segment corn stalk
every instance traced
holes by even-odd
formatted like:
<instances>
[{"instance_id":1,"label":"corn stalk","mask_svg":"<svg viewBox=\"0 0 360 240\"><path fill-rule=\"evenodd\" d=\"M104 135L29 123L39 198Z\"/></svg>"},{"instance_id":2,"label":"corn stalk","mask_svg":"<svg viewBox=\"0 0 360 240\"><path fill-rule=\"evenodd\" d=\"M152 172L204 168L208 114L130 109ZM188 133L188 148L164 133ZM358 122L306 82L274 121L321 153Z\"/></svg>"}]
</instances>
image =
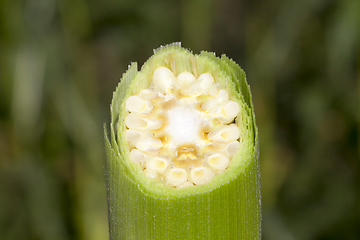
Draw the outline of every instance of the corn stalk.
<instances>
[{"instance_id":1,"label":"corn stalk","mask_svg":"<svg viewBox=\"0 0 360 240\"><path fill-rule=\"evenodd\" d=\"M111 107L110 137L105 128L105 137L107 157L106 166L110 239L256 239L260 239L261 231L260 180L258 150L258 136L250 90L243 71L235 62L223 55L219 58L213 54L206 52L196 55L176 44L171 44L156 50L154 54L138 72L137 62L132 64L122 78L113 96ZM171 70L176 78L180 73L188 72L197 78L204 73L209 73L213 76L216 86L226 90L233 102L237 103L239 107L236 119L229 124L236 127L240 134L238 148L224 170L212 169L213 173L210 180L205 182L197 182L191 175L186 182L191 187L178 187L181 183L169 179L169 175L159 179L160 170L152 177L144 173L150 168L149 162L135 162L131 153L131 145L126 137L130 121L126 122L129 113L125 110L137 106L126 103L129 98L143 89L147 89L152 86L155 73L160 66ZM199 158L204 162L210 164L205 151Z\"/></svg>"}]
</instances>

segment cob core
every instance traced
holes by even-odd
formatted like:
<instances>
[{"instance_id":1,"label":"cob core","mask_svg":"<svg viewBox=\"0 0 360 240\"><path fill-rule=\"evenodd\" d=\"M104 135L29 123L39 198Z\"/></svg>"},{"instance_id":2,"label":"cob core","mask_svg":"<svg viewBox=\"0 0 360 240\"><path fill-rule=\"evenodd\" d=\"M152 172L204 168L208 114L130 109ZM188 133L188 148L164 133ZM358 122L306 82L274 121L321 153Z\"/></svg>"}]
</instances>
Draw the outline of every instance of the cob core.
<instances>
[{"instance_id":1,"label":"cob core","mask_svg":"<svg viewBox=\"0 0 360 240\"><path fill-rule=\"evenodd\" d=\"M224 55L220 59L211 53L203 52L199 55L195 55L178 44L172 44L157 50L138 72L136 63L132 64L124 75L113 97L111 108L110 142L105 131L107 155L107 175L110 239L260 239L260 223L261 219L260 202L260 187L258 153L258 137L249 86L247 85L244 72L238 65Z\"/></svg>"}]
</instances>

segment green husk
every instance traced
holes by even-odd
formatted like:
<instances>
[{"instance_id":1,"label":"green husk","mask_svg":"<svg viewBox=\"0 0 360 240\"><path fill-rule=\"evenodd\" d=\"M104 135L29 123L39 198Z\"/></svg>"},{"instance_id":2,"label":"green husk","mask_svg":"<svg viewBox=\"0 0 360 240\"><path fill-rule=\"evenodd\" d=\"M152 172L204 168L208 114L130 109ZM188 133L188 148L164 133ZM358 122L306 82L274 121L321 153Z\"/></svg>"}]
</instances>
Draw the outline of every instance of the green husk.
<instances>
[{"instance_id":1,"label":"green husk","mask_svg":"<svg viewBox=\"0 0 360 240\"><path fill-rule=\"evenodd\" d=\"M110 140L105 129L105 136L107 159L106 166L110 239L114 240L121 239L237 239L260 239L261 233L261 213L258 134L255 119L249 85L247 84L244 71L234 62L223 54L220 59L211 53L203 52L196 56L176 43L158 49L138 72L136 63L132 64L122 78L114 94L111 109ZM177 189L165 186L146 177L138 166L129 160L129 152L124 134L125 128L124 117L125 119L124 99L141 89L149 86L153 71L160 66L166 66L178 74L186 70L193 73L196 77L205 72L210 72L223 88L227 88L232 96L233 100L238 102L242 108L237 123L242 133L241 138L241 148L232 160L228 169L223 173L218 175L208 184L189 188Z\"/></svg>"}]
</instances>

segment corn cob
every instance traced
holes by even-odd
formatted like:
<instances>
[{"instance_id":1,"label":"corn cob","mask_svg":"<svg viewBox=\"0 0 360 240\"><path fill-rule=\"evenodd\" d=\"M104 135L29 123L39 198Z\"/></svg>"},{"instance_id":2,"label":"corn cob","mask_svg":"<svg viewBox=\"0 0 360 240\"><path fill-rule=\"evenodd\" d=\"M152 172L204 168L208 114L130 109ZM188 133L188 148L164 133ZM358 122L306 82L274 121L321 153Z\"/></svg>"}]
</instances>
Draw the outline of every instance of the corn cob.
<instances>
[{"instance_id":1,"label":"corn cob","mask_svg":"<svg viewBox=\"0 0 360 240\"><path fill-rule=\"evenodd\" d=\"M258 150L258 137L250 91L244 73L238 65L224 55L220 58L206 51L196 56L176 43L157 49L154 54L138 72L136 63L132 64L124 75L113 97L111 109L110 141L105 130L107 157L107 178L110 239L260 239L260 192Z\"/></svg>"}]
</instances>

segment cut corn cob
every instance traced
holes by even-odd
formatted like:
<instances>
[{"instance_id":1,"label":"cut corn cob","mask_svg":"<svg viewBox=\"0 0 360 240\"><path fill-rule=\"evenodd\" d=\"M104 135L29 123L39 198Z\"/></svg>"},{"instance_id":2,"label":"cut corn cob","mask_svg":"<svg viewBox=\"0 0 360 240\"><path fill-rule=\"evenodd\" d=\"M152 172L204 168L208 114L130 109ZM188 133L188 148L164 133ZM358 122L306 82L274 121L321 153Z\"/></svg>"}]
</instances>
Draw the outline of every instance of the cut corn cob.
<instances>
[{"instance_id":1,"label":"cut corn cob","mask_svg":"<svg viewBox=\"0 0 360 240\"><path fill-rule=\"evenodd\" d=\"M250 92L243 71L231 60L224 56L218 58L210 53L203 52L199 55L195 55L175 44L158 49L138 73L136 62L132 65L122 79L114 95L111 108L112 118L110 142L106 136L109 210L110 239L260 239L260 197L258 151L258 138Z\"/></svg>"},{"instance_id":2,"label":"cut corn cob","mask_svg":"<svg viewBox=\"0 0 360 240\"><path fill-rule=\"evenodd\" d=\"M226 125L235 119L240 112L240 108L238 103L229 99L228 91L224 89L219 90L211 73L203 73L197 78L191 73L187 71L182 72L176 78L172 71L166 67L162 66L155 69L147 94L154 96L150 101L142 98L143 92L141 91L127 98L125 106L127 116L125 121L127 128L126 132L129 143L130 159L139 164L143 171L157 173L156 177L149 176L173 187L186 187L180 185L189 182L195 185L201 185L210 182L214 176L221 173L227 169L230 163L230 159L236 152L228 151L227 147L231 143L239 142L240 134L238 126L234 124ZM160 152L172 160L168 161L154 160ZM204 157L209 148L216 146L217 153ZM176 170L165 171L168 167L172 168L176 167ZM211 88L214 95L208 94ZM144 158L144 154L153 157ZM165 140L160 143L160 138ZM195 165L198 169L192 169ZM162 124L165 120L167 125ZM145 153L139 154L141 150ZM205 165L198 168L201 164Z\"/></svg>"}]
</instances>

